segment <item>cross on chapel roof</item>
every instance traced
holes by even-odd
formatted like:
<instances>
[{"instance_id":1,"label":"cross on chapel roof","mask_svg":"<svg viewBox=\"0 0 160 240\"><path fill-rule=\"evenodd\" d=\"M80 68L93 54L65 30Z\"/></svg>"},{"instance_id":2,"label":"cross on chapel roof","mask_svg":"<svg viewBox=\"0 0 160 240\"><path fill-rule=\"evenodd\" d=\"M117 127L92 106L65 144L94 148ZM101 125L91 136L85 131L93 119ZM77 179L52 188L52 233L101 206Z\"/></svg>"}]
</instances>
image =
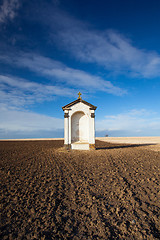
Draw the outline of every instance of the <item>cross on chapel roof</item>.
<instances>
[{"instance_id":1,"label":"cross on chapel roof","mask_svg":"<svg viewBox=\"0 0 160 240\"><path fill-rule=\"evenodd\" d=\"M79 95L78 99L82 99L81 96L82 95L80 91L78 94Z\"/></svg>"},{"instance_id":2,"label":"cross on chapel roof","mask_svg":"<svg viewBox=\"0 0 160 240\"><path fill-rule=\"evenodd\" d=\"M77 99L74 101L62 107L63 111L65 110L69 110L70 107L80 102L81 102L86 105L90 107L90 109L95 110L96 110L97 107L83 100L81 97L82 94L79 92L78 95L79 95L78 99Z\"/></svg>"}]
</instances>

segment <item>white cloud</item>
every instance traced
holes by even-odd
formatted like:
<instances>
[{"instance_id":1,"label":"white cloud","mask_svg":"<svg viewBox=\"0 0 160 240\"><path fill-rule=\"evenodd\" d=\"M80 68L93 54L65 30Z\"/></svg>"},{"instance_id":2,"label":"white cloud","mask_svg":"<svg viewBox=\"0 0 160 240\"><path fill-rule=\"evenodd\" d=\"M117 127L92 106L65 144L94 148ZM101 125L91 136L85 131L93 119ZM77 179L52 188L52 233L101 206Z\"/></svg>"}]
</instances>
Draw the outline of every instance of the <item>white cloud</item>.
<instances>
[{"instance_id":1,"label":"white cloud","mask_svg":"<svg viewBox=\"0 0 160 240\"><path fill-rule=\"evenodd\" d=\"M142 134L145 132L147 135L147 131L149 133L157 131L157 135L159 131L159 135L160 133L160 116L157 116L157 114L152 112L145 109L134 109L127 112L118 114L116 115L110 115L105 117L105 119L98 121L96 121L96 127L97 131L102 131L106 130L112 132L116 131L123 132L129 132Z\"/></svg>"},{"instance_id":2,"label":"white cloud","mask_svg":"<svg viewBox=\"0 0 160 240\"><path fill-rule=\"evenodd\" d=\"M52 85L46 85L34 82L28 81L24 79L8 76L0 75L0 122L0 138L10 138L43 137L58 137L63 135L63 120L58 118L46 116L42 114L38 114L25 110L28 109L29 105L38 102L47 101L51 100L56 96L73 96L73 90L71 89L60 86L59 87Z\"/></svg>"},{"instance_id":3,"label":"white cloud","mask_svg":"<svg viewBox=\"0 0 160 240\"><path fill-rule=\"evenodd\" d=\"M9 19L12 20L15 18L18 8L19 10L20 4L19 0L3 0L2 6L0 8L0 23L3 23L9 20Z\"/></svg>"},{"instance_id":4,"label":"white cloud","mask_svg":"<svg viewBox=\"0 0 160 240\"><path fill-rule=\"evenodd\" d=\"M0 97L1 95L0 102L1 106L11 109L19 109L30 104L32 104L36 102L40 102L52 100L55 96L72 96L73 94L73 90L69 88L66 88L62 86L48 85L41 84L39 83L33 82L20 78L9 76L0 75Z\"/></svg>"},{"instance_id":5,"label":"white cloud","mask_svg":"<svg viewBox=\"0 0 160 240\"><path fill-rule=\"evenodd\" d=\"M41 75L47 77L55 81L58 79L58 82L61 83L65 84L66 86L75 87L80 87L87 90L87 91L91 90L92 91L98 90L117 95L122 95L126 93L126 90L125 90L113 85L111 82L104 79L98 76L93 75L84 71L77 69L71 68L60 62L53 60L49 58L45 57L35 54L28 53L28 54L25 53L23 54L12 57L10 56L1 56L0 59L11 64L15 64L19 67L25 67L34 72L36 72L37 75Z\"/></svg>"},{"instance_id":6,"label":"white cloud","mask_svg":"<svg viewBox=\"0 0 160 240\"><path fill-rule=\"evenodd\" d=\"M40 130L50 131L63 128L63 120L61 119L56 118L47 116L40 114L24 111L20 111L4 109L0 108L1 112L0 124L1 128L2 129L8 131L24 131L26 132L31 131L35 131L37 130L42 131Z\"/></svg>"},{"instance_id":7,"label":"white cloud","mask_svg":"<svg viewBox=\"0 0 160 240\"><path fill-rule=\"evenodd\" d=\"M49 17L53 20L49 23L51 27L51 36L53 41L60 45L64 49L70 53L76 58L84 62L95 63L107 69L108 70L118 74L124 74L129 75L133 77L137 77L150 78L160 76L160 56L158 53L138 48L132 44L130 40L126 38L122 35L113 30L101 31L94 30L92 27L69 16L59 11L55 13L53 17ZM53 24L54 21L57 24Z\"/></svg>"}]
</instances>

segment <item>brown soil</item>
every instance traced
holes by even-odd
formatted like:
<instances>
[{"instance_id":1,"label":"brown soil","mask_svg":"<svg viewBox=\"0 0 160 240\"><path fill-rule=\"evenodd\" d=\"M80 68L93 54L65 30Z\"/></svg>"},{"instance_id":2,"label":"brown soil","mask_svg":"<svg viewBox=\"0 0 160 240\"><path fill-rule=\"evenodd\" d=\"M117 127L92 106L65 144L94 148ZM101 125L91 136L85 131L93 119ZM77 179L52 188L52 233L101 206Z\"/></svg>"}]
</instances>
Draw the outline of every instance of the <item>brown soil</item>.
<instances>
[{"instance_id":1,"label":"brown soil","mask_svg":"<svg viewBox=\"0 0 160 240\"><path fill-rule=\"evenodd\" d=\"M160 189L159 185L160 167L160 152L152 151L145 146L133 145L116 144L98 141L96 143L97 151L68 151L63 149L63 140L56 141L0 142L1 170L0 169L2 186L1 189L1 239L138 239L160 239L160 223L159 219L160 207L159 197Z\"/></svg>"}]
</instances>

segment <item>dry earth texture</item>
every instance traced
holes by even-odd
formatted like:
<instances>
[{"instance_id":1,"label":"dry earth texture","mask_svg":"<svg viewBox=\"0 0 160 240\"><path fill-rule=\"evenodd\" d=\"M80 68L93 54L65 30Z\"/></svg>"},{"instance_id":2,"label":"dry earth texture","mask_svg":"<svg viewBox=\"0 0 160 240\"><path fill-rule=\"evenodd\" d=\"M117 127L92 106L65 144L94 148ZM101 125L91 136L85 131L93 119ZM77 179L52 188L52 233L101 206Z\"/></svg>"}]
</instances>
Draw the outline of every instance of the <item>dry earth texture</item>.
<instances>
[{"instance_id":1,"label":"dry earth texture","mask_svg":"<svg viewBox=\"0 0 160 240\"><path fill-rule=\"evenodd\" d=\"M159 219L160 207L159 197L160 151L153 151L145 145L134 145L102 142L97 140L96 143L97 150L93 151L68 151L63 149L63 140L56 140L52 141L38 141L0 142L1 174L1 239L92 239L160 239L160 223Z\"/></svg>"}]
</instances>

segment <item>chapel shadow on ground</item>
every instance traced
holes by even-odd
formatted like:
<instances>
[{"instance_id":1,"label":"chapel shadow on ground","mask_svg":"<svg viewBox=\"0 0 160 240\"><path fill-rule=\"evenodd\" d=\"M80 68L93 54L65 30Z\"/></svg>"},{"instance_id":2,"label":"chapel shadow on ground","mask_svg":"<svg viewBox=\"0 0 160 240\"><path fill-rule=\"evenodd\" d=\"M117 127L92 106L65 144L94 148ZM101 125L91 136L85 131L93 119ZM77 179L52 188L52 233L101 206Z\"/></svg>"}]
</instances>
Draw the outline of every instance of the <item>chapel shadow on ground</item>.
<instances>
[{"instance_id":1,"label":"chapel shadow on ground","mask_svg":"<svg viewBox=\"0 0 160 240\"><path fill-rule=\"evenodd\" d=\"M100 150L111 149L126 148L130 148L139 147L145 146L158 145L153 143L148 144L150 143L146 144L124 144L114 143L106 142L98 140L96 140L96 150Z\"/></svg>"}]
</instances>

